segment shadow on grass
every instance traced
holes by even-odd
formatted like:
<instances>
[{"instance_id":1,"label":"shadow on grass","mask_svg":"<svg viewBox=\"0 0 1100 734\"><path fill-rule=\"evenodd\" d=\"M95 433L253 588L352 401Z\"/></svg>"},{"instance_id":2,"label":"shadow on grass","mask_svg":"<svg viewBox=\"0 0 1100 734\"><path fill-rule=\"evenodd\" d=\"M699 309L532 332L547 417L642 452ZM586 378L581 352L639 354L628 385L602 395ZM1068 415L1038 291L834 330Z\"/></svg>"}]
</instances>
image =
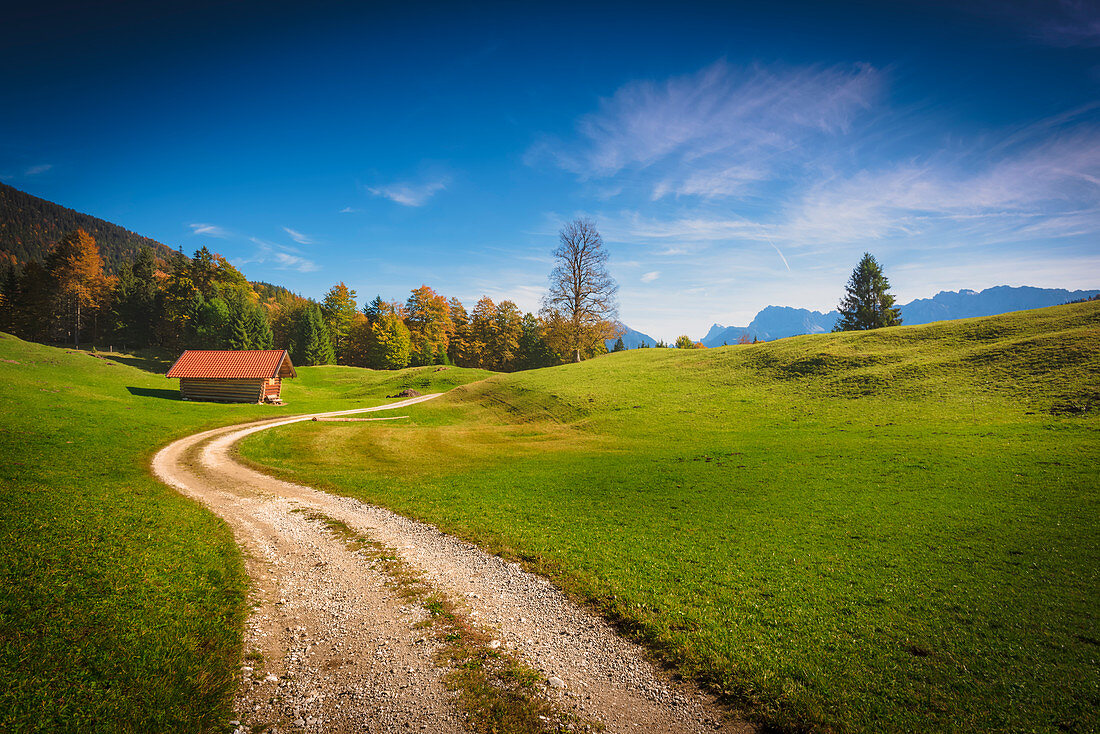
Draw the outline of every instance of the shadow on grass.
<instances>
[{"instance_id":1,"label":"shadow on grass","mask_svg":"<svg viewBox=\"0 0 1100 734\"><path fill-rule=\"evenodd\" d=\"M175 389L164 389L148 388L128 386L126 389L134 396L147 397L173 400L177 401L180 400L180 392Z\"/></svg>"},{"instance_id":2,"label":"shadow on grass","mask_svg":"<svg viewBox=\"0 0 1100 734\"><path fill-rule=\"evenodd\" d=\"M172 360L167 358L155 356L125 355L99 352L96 355L102 358L137 368L142 370L159 374L164 374L172 364Z\"/></svg>"}]
</instances>

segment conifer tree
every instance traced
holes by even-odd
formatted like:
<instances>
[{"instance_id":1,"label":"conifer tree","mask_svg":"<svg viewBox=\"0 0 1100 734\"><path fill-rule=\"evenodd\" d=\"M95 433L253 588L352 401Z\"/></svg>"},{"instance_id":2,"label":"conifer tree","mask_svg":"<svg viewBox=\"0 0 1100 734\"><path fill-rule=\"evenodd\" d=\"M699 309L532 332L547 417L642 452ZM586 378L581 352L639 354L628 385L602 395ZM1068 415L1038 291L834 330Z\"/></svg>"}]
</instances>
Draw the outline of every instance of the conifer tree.
<instances>
[{"instance_id":1,"label":"conifer tree","mask_svg":"<svg viewBox=\"0 0 1100 734\"><path fill-rule=\"evenodd\" d=\"M272 349L274 345L273 330L269 319L265 310L257 304L251 304L245 316L247 327L254 349Z\"/></svg>"},{"instance_id":2,"label":"conifer tree","mask_svg":"<svg viewBox=\"0 0 1100 734\"><path fill-rule=\"evenodd\" d=\"M292 345L292 359L294 363L304 366L334 364L335 360L335 355L320 308L315 302L311 302L300 314L297 333Z\"/></svg>"},{"instance_id":3,"label":"conifer tree","mask_svg":"<svg viewBox=\"0 0 1100 734\"><path fill-rule=\"evenodd\" d=\"M37 341L47 340L56 327L56 305L53 293L53 283L47 270L37 261L30 261L25 266L16 283L15 294L12 304L12 325L16 333L22 338Z\"/></svg>"},{"instance_id":4,"label":"conifer tree","mask_svg":"<svg viewBox=\"0 0 1100 734\"><path fill-rule=\"evenodd\" d=\"M155 342L155 330L159 313L158 297L159 293L156 281L156 259L150 247L142 247L133 263L125 263L119 269L114 291L111 297L110 328L112 336L117 342L130 347L145 347Z\"/></svg>"},{"instance_id":5,"label":"conifer tree","mask_svg":"<svg viewBox=\"0 0 1100 734\"><path fill-rule=\"evenodd\" d=\"M364 305L363 312L370 322L376 321L381 314L387 310L388 305L379 294L369 304Z\"/></svg>"},{"instance_id":6,"label":"conifer tree","mask_svg":"<svg viewBox=\"0 0 1100 734\"><path fill-rule=\"evenodd\" d=\"M193 282L189 261L181 252L175 252L169 265L161 299L162 305L158 339L162 345L174 347L182 343L193 330L193 323L203 302L201 293Z\"/></svg>"},{"instance_id":7,"label":"conifer tree","mask_svg":"<svg viewBox=\"0 0 1100 734\"><path fill-rule=\"evenodd\" d=\"M218 264L215 260L215 256L204 246L195 252L190 262L190 275L191 281L207 301L211 300L216 294L215 288L218 274Z\"/></svg>"},{"instance_id":8,"label":"conifer tree","mask_svg":"<svg viewBox=\"0 0 1100 734\"><path fill-rule=\"evenodd\" d=\"M616 340L611 351L614 352L618 352L625 351L626 349L622 336L619 336Z\"/></svg>"},{"instance_id":9,"label":"conifer tree","mask_svg":"<svg viewBox=\"0 0 1100 734\"><path fill-rule=\"evenodd\" d=\"M895 298L888 291L890 285L880 266L870 253L865 253L852 274L846 287L846 292L839 305L840 318L834 327L834 331L865 330L900 325L901 321L900 310L894 307Z\"/></svg>"},{"instance_id":10,"label":"conifer tree","mask_svg":"<svg viewBox=\"0 0 1100 734\"><path fill-rule=\"evenodd\" d=\"M522 370L546 367L560 363L560 359L546 341L543 323L531 313L527 313L522 317L516 369Z\"/></svg>"},{"instance_id":11,"label":"conifer tree","mask_svg":"<svg viewBox=\"0 0 1100 734\"><path fill-rule=\"evenodd\" d=\"M236 325L232 317L229 306L223 299L215 297L208 301L204 301L198 309L192 324L192 335L187 341L187 346L196 346L203 349L224 349L228 348L241 349L246 347L232 345Z\"/></svg>"},{"instance_id":12,"label":"conifer tree","mask_svg":"<svg viewBox=\"0 0 1100 734\"><path fill-rule=\"evenodd\" d=\"M259 304L254 302L252 292L234 287L227 295L228 308L225 346L231 349L244 350L271 349L273 342L273 332L265 311Z\"/></svg>"}]
</instances>

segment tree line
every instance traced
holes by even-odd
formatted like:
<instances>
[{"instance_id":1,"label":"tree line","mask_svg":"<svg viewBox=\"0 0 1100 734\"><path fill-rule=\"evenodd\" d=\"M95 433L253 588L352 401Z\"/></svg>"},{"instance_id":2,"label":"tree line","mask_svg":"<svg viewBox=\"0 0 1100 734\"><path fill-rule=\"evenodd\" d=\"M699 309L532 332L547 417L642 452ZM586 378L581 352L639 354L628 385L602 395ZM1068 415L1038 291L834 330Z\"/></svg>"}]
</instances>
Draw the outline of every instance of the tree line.
<instances>
[{"instance_id":1,"label":"tree line","mask_svg":"<svg viewBox=\"0 0 1100 734\"><path fill-rule=\"evenodd\" d=\"M615 286L605 270L606 253L593 223L580 219L564 228L549 291L538 313L525 313L512 301L482 297L469 311L458 298L447 298L426 285L413 289L406 300L385 301L380 295L359 308L357 293L342 282L331 287L320 302L298 296L280 287L251 283L223 257L202 246L190 259L177 251L165 260L146 247L112 276L106 273L95 239L80 228L57 241L41 264L35 260L0 274L0 329L37 342L109 344L124 350L157 347L169 349L288 349L296 365L338 364L383 369L442 364L506 371L533 369L588 358L607 351L604 341L622 333L615 314Z\"/></svg>"}]
</instances>

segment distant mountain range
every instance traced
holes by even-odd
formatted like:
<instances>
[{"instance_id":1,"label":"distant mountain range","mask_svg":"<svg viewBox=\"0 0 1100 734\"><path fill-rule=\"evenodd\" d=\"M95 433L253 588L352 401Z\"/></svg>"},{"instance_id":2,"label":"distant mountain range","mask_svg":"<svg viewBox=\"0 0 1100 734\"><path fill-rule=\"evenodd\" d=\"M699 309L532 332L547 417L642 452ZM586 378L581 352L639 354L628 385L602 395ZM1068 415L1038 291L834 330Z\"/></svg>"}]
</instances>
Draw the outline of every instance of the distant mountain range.
<instances>
[{"instance_id":1,"label":"distant mountain range","mask_svg":"<svg viewBox=\"0 0 1100 734\"><path fill-rule=\"evenodd\" d=\"M979 292L971 290L945 291L927 299L918 299L900 306L903 324L921 324L939 321L995 315L1014 311L1045 307L1096 296L1100 290L1074 290L1027 287L996 286ZM838 311L822 312L782 306L769 306L759 312L748 326L723 326L715 323L700 341L708 347L736 344L742 335L768 341L797 335L830 332L839 317Z\"/></svg>"},{"instance_id":2,"label":"distant mountain range","mask_svg":"<svg viewBox=\"0 0 1100 734\"><path fill-rule=\"evenodd\" d=\"M626 326L626 331L622 336L624 346L628 349L635 349L644 344L650 347L654 346L656 342L654 338L648 335L630 328ZM607 340L606 344L609 350L613 348L615 340Z\"/></svg>"}]
</instances>

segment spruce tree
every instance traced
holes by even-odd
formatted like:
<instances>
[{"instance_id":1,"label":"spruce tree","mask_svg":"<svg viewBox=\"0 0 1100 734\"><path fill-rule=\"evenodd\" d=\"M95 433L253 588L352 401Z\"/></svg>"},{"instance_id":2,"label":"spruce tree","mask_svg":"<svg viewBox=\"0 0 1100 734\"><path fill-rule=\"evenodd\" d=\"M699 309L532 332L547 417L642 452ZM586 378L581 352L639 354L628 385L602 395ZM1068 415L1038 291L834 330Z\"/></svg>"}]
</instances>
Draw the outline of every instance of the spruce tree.
<instances>
[{"instance_id":1,"label":"spruce tree","mask_svg":"<svg viewBox=\"0 0 1100 734\"><path fill-rule=\"evenodd\" d=\"M523 317L521 323L522 332L519 341L517 370L534 369L551 366L559 363L560 359L546 341L544 331L544 325L537 317L530 313L526 313Z\"/></svg>"},{"instance_id":2,"label":"spruce tree","mask_svg":"<svg viewBox=\"0 0 1100 734\"><path fill-rule=\"evenodd\" d=\"M300 313L297 333L294 340L292 352L292 359L296 364L304 366L331 364L335 363L335 353L323 318L318 304L312 302Z\"/></svg>"},{"instance_id":3,"label":"spruce tree","mask_svg":"<svg viewBox=\"0 0 1100 734\"><path fill-rule=\"evenodd\" d=\"M389 309L389 305L378 295L368 304L364 306L362 311L371 323L376 322L381 315Z\"/></svg>"},{"instance_id":4,"label":"spruce tree","mask_svg":"<svg viewBox=\"0 0 1100 734\"><path fill-rule=\"evenodd\" d=\"M870 253L865 253L854 271L846 287L846 293L838 306L841 316L834 327L834 331L866 330L898 325L902 323L899 309L894 307L895 298L888 291L890 285L880 266Z\"/></svg>"}]
</instances>

